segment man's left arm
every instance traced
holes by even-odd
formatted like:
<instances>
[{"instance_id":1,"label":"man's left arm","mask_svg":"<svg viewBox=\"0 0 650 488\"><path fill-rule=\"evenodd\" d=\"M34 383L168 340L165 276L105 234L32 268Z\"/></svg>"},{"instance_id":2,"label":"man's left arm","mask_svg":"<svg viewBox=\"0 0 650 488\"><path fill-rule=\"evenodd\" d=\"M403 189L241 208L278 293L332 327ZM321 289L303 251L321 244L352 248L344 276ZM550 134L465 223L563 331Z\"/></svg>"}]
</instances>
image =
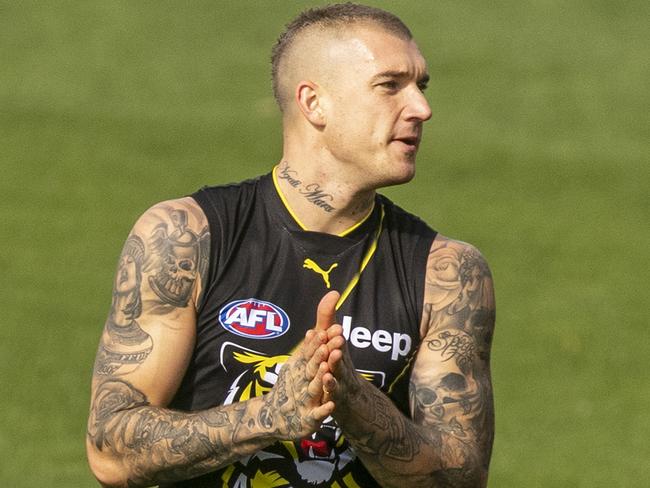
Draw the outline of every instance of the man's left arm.
<instances>
[{"instance_id":1,"label":"man's left arm","mask_svg":"<svg viewBox=\"0 0 650 488\"><path fill-rule=\"evenodd\" d=\"M330 367L337 382L328 377L325 386L331 393L337 405L334 417L366 467L379 483L387 487L486 487L494 428L493 405L489 363L490 348L495 316L493 285L489 268L480 253L470 245L438 236L432 245L427 264L422 332L423 340L414 360L409 389L411 419L404 416L385 394L357 374L344 346L330 354ZM338 330L336 325L331 331L335 336Z\"/></svg>"}]
</instances>

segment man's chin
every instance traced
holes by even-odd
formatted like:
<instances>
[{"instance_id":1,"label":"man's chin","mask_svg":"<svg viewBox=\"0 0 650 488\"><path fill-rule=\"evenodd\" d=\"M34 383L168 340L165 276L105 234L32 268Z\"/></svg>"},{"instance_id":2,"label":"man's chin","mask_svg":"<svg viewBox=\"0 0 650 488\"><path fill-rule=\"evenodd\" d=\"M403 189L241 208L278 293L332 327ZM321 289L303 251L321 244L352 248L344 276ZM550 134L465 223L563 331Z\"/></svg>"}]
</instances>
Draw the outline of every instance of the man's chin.
<instances>
[{"instance_id":1,"label":"man's chin","mask_svg":"<svg viewBox=\"0 0 650 488\"><path fill-rule=\"evenodd\" d=\"M404 184L410 182L415 176L416 171L415 158L414 156L412 159L404 160L395 163L393 171L386 175L390 180L383 186L392 186Z\"/></svg>"}]
</instances>

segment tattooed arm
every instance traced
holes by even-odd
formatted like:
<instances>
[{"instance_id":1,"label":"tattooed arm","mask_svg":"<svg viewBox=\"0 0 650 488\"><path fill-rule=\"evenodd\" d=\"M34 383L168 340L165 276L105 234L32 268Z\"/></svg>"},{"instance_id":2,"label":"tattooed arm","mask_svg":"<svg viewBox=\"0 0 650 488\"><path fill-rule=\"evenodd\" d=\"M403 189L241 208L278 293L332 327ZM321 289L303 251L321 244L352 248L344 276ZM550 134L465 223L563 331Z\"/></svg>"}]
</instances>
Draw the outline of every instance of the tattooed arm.
<instances>
[{"instance_id":1,"label":"tattooed arm","mask_svg":"<svg viewBox=\"0 0 650 488\"><path fill-rule=\"evenodd\" d=\"M486 262L476 249L468 245L438 236L432 245L427 265L424 309L422 325L423 341L417 353L412 371L409 393L411 418L405 417L382 392L356 374L343 346L330 354L330 368L338 382L327 372L324 378L325 389L331 390L337 409L334 414L344 433L370 472L383 486L452 487L485 487L493 437L493 414L489 359L495 312L492 279ZM340 333L337 325L330 329L331 337Z\"/></svg>"},{"instance_id":2,"label":"tattooed arm","mask_svg":"<svg viewBox=\"0 0 650 488\"><path fill-rule=\"evenodd\" d=\"M195 338L196 304L206 279L209 236L205 216L193 200L187 198L155 205L139 219L127 239L120 258L114 284L112 304L100 343L93 373L91 406L86 445L91 469L103 486L127 487L142 486L191 478L215 470L278 440L300 438L313 432L334 407L333 402L322 402L322 376L327 366L326 334L322 331L309 331L302 345L282 369L276 384L268 395L239 403L198 412L177 412L166 408L180 383L192 354ZM326 296L319 310L318 320L331 323L330 305Z\"/></svg>"}]
</instances>

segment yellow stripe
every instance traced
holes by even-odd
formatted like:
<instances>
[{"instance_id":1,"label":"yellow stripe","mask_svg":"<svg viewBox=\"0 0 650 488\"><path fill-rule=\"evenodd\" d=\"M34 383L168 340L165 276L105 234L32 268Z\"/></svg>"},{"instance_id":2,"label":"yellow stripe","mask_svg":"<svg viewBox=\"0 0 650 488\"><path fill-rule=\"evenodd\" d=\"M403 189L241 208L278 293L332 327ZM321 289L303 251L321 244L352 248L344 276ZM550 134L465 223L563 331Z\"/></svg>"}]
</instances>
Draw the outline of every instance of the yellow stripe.
<instances>
[{"instance_id":1,"label":"yellow stripe","mask_svg":"<svg viewBox=\"0 0 650 488\"><path fill-rule=\"evenodd\" d=\"M408 360L403 368L397 376L389 386L387 393L390 394L392 393L393 389L396 384L404 375L407 371L413 360L416 354L417 350L415 352L411 354Z\"/></svg>"},{"instance_id":2,"label":"yellow stripe","mask_svg":"<svg viewBox=\"0 0 650 488\"><path fill-rule=\"evenodd\" d=\"M340 297L336 305L336 310L338 310L358 283L361 275L376 251L380 234L381 234L383 227L383 222L385 213L382 205L380 220L376 234L371 245L363 259L359 270L353 277Z\"/></svg>"},{"instance_id":3,"label":"yellow stripe","mask_svg":"<svg viewBox=\"0 0 650 488\"><path fill-rule=\"evenodd\" d=\"M279 186L277 179L276 170L277 170L277 166L272 170L273 181L274 185L279 196L285 207L294 220L299 225L301 229L306 231L308 230L298 217L293 211L289 205Z\"/></svg>"},{"instance_id":4,"label":"yellow stripe","mask_svg":"<svg viewBox=\"0 0 650 488\"><path fill-rule=\"evenodd\" d=\"M287 450L293 459L298 459L298 455L297 450L293 442L291 441L281 441L281 442Z\"/></svg>"},{"instance_id":5,"label":"yellow stripe","mask_svg":"<svg viewBox=\"0 0 650 488\"><path fill-rule=\"evenodd\" d=\"M375 204L373 200L373 204L366 216L364 217L358 222L351 227L344 231L338 234L339 237L343 237L349 234L359 227L360 226L370 217L373 212Z\"/></svg>"},{"instance_id":6,"label":"yellow stripe","mask_svg":"<svg viewBox=\"0 0 650 488\"><path fill-rule=\"evenodd\" d=\"M361 488L356 482L353 477L351 472L347 475L343 478L343 479L346 484L347 487L352 488Z\"/></svg>"},{"instance_id":7,"label":"yellow stripe","mask_svg":"<svg viewBox=\"0 0 650 488\"><path fill-rule=\"evenodd\" d=\"M231 464L223 473L221 478L223 482L222 488L228 488L228 483L231 479L232 476L235 469L234 465Z\"/></svg>"}]
</instances>

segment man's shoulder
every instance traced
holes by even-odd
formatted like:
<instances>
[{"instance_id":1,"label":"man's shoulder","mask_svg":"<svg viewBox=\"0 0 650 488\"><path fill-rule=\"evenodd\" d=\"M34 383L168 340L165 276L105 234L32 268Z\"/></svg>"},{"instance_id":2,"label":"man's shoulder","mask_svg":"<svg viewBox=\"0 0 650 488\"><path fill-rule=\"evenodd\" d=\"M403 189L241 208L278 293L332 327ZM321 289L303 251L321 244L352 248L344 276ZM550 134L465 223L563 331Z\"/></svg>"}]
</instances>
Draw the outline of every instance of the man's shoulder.
<instances>
[{"instance_id":1,"label":"man's shoulder","mask_svg":"<svg viewBox=\"0 0 650 488\"><path fill-rule=\"evenodd\" d=\"M193 197L198 194L205 193L213 195L226 194L230 194L238 192L243 192L252 191L269 175L261 175L240 181L213 185L206 185L200 188L189 196Z\"/></svg>"},{"instance_id":2,"label":"man's shoulder","mask_svg":"<svg viewBox=\"0 0 650 488\"><path fill-rule=\"evenodd\" d=\"M420 235L421 237L434 238L438 233L426 222L420 217L404 209L390 200L385 195L378 194L379 201L384 209L387 227L403 233Z\"/></svg>"},{"instance_id":3,"label":"man's shoulder","mask_svg":"<svg viewBox=\"0 0 650 488\"><path fill-rule=\"evenodd\" d=\"M438 256L445 254L455 254L459 259L463 256L468 259L471 257L472 262L479 264L481 267L488 268L487 261L479 249L471 243L444 235L435 230L426 222L418 216L402 208L383 195L378 195L385 212L387 219L387 226L395 228L399 233L415 234L430 240L429 256L427 260L429 266L437 261Z\"/></svg>"},{"instance_id":4,"label":"man's shoulder","mask_svg":"<svg viewBox=\"0 0 650 488\"><path fill-rule=\"evenodd\" d=\"M435 239L432 243L431 252L445 249L459 253L471 254L481 258L481 260L485 261L479 249L473 244L438 233Z\"/></svg>"},{"instance_id":5,"label":"man's shoulder","mask_svg":"<svg viewBox=\"0 0 650 488\"><path fill-rule=\"evenodd\" d=\"M268 174L237 182L207 186L202 187L190 195L190 196L207 216L211 222L219 220L237 220L237 216L245 213L254 206L263 184L268 178Z\"/></svg>"},{"instance_id":6,"label":"man's shoulder","mask_svg":"<svg viewBox=\"0 0 650 488\"><path fill-rule=\"evenodd\" d=\"M201 208L193 198L188 196L161 201L152 205L143 212L138 219L135 226L140 226L146 223L149 225L155 225L161 222L170 221L176 226L185 227L189 226L192 227L205 221L205 216Z\"/></svg>"},{"instance_id":7,"label":"man's shoulder","mask_svg":"<svg viewBox=\"0 0 650 488\"><path fill-rule=\"evenodd\" d=\"M475 245L440 234L437 234L431 245L427 262L427 274L429 278L434 277L433 281L437 282L444 276L464 284L468 283L478 276L492 280L491 272L487 261L483 254Z\"/></svg>"}]
</instances>

